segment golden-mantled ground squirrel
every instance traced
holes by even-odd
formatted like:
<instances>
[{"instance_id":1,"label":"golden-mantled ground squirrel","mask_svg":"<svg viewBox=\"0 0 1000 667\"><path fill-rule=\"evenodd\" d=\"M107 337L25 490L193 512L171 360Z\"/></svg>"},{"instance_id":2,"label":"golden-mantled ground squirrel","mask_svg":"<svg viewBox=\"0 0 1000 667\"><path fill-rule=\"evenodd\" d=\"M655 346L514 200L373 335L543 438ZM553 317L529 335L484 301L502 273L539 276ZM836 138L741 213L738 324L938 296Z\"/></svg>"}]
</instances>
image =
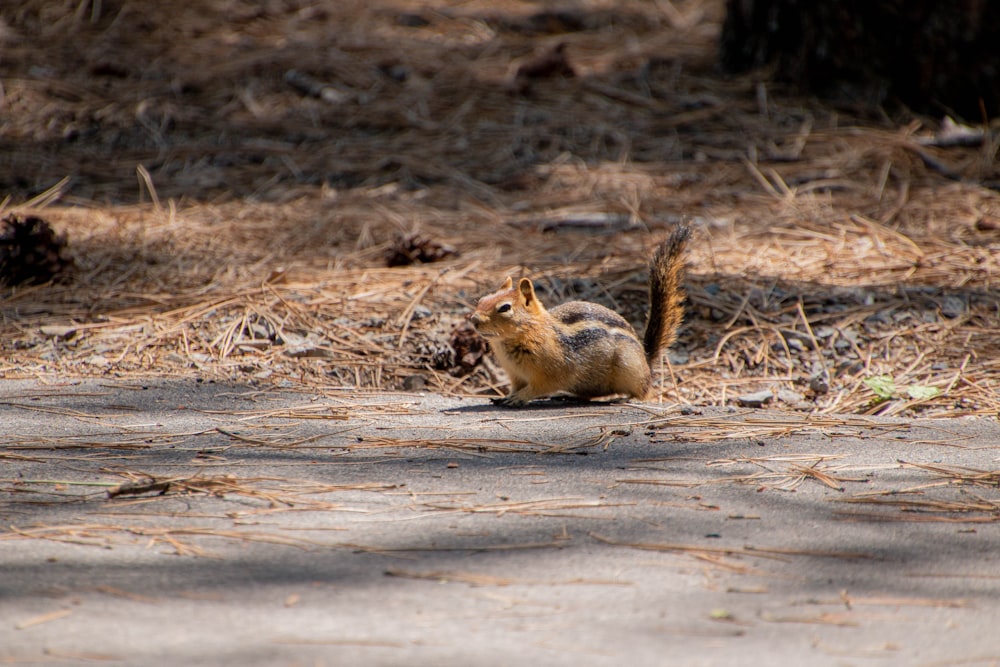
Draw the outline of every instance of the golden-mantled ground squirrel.
<instances>
[{"instance_id":1,"label":"golden-mantled ground squirrel","mask_svg":"<svg viewBox=\"0 0 1000 667\"><path fill-rule=\"evenodd\" d=\"M614 396L644 399L652 387L651 364L673 343L682 320L684 295L681 283L683 271L682 250L690 234L688 227L680 227L658 247L650 263L649 304L646 329L641 343L634 329L623 317L606 307L590 302L572 301L547 310L538 299L530 279L522 277L515 288L511 277L507 278L499 291L481 298L468 318L483 337L490 341L495 356L510 378L511 392L496 403L519 408L534 399L561 393L585 399Z\"/></svg>"}]
</instances>

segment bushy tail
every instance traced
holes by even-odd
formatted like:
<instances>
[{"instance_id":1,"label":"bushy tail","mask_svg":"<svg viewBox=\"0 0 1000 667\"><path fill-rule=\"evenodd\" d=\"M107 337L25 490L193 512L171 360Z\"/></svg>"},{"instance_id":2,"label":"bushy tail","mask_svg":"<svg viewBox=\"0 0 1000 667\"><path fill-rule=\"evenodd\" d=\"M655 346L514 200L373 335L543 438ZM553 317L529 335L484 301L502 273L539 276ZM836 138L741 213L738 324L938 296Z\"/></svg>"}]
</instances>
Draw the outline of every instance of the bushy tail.
<instances>
[{"instance_id":1,"label":"bushy tail","mask_svg":"<svg viewBox=\"0 0 1000 667\"><path fill-rule=\"evenodd\" d=\"M647 360L651 364L659 358L660 353L674 343L678 329L683 320L685 295L682 284L684 270L683 253L684 247L690 235L690 228L680 225L657 249L650 263L649 296L649 312L643 341L643 345Z\"/></svg>"}]
</instances>

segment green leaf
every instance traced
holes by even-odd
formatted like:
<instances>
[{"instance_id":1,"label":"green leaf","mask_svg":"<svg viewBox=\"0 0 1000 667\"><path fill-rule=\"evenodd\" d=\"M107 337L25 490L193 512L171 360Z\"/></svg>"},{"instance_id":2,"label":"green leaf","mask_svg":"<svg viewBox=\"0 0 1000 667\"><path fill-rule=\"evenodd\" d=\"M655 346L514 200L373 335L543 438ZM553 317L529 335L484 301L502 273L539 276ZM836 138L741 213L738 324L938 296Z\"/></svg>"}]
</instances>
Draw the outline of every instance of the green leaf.
<instances>
[{"instance_id":1,"label":"green leaf","mask_svg":"<svg viewBox=\"0 0 1000 667\"><path fill-rule=\"evenodd\" d=\"M871 376L863 380L864 384L870 388L880 399L887 400L893 397L896 391L896 386L891 376L887 375L880 375L876 376Z\"/></svg>"},{"instance_id":2,"label":"green leaf","mask_svg":"<svg viewBox=\"0 0 1000 667\"><path fill-rule=\"evenodd\" d=\"M910 398L917 400L925 400L933 398L941 394L941 390L937 387L917 385L909 385L906 391Z\"/></svg>"}]
</instances>

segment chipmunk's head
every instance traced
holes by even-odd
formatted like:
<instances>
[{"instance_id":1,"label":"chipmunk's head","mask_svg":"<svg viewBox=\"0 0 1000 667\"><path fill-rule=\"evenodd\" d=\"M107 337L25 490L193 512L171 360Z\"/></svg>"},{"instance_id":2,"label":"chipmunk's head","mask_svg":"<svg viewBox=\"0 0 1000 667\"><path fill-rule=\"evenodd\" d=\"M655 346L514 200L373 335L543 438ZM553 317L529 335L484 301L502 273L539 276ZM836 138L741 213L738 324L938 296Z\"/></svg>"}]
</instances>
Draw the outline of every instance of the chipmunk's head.
<instances>
[{"instance_id":1,"label":"chipmunk's head","mask_svg":"<svg viewBox=\"0 0 1000 667\"><path fill-rule=\"evenodd\" d=\"M487 338L496 337L503 338L517 335L518 331L529 325L546 311L536 296L531 279L521 278L516 288L509 276L499 290L480 299L476 308L467 318L481 335Z\"/></svg>"}]
</instances>

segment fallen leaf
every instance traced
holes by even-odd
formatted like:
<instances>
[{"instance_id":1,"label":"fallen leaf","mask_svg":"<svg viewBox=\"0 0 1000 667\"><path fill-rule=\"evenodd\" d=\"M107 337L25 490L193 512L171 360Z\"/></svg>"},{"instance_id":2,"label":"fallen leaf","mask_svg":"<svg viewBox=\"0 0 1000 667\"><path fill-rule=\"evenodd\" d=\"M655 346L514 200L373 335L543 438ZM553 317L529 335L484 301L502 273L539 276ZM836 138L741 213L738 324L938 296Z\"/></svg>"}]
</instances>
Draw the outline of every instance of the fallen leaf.
<instances>
[{"instance_id":1,"label":"fallen leaf","mask_svg":"<svg viewBox=\"0 0 1000 667\"><path fill-rule=\"evenodd\" d=\"M912 399L919 400L925 400L933 398L941 394L941 390L938 387L917 385L910 385L907 389L907 393Z\"/></svg>"},{"instance_id":2,"label":"fallen leaf","mask_svg":"<svg viewBox=\"0 0 1000 667\"><path fill-rule=\"evenodd\" d=\"M887 400L893 397L896 391L895 383L891 376L887 375L869 376L863 380L864 384L870 388L879 398Z\"/></svg>"}]
</instances>

